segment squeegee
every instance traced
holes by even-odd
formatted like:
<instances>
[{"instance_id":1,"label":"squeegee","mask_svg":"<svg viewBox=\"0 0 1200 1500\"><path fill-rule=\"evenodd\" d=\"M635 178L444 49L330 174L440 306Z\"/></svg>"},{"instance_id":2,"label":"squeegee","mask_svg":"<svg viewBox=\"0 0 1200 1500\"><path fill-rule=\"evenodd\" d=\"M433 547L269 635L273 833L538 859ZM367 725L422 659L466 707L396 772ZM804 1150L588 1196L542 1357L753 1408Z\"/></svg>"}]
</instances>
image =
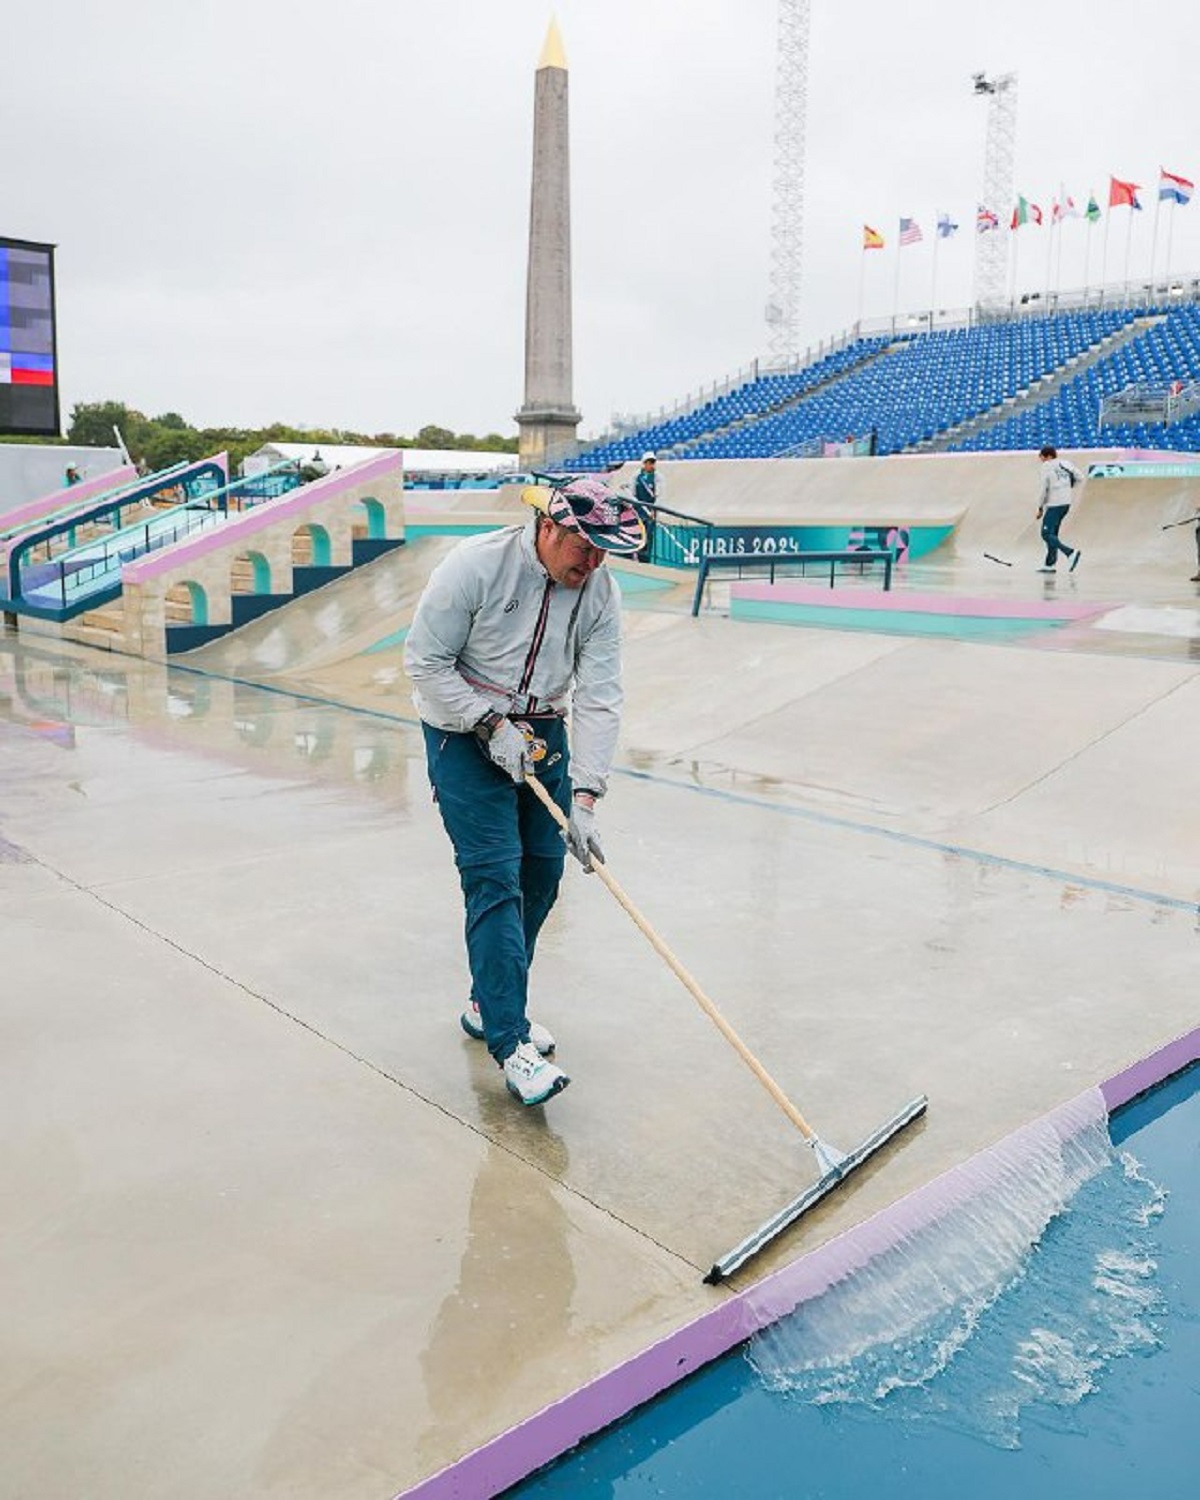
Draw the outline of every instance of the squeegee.
<instances>
[{"instance_id":1,"label":"squeegee","mask_svg":"<svg viewBox=\"0 0 1200 1500\"><path fill-rule=\"evenodd\" d=\"M813 1150L820 1178L714 1264L703 1280L709 1284L717 1284L745 1264L842 1183L897 1134L925 1113L929 1101L924 1094L916 1097L852 1151L844 1153L822 1140L657 932L650 926L600 858L593 858L593 870L743 1060ZM564 831L569 828L568 819L534 775L526 775L526 783Z\"/></svg>"}]
</instances>

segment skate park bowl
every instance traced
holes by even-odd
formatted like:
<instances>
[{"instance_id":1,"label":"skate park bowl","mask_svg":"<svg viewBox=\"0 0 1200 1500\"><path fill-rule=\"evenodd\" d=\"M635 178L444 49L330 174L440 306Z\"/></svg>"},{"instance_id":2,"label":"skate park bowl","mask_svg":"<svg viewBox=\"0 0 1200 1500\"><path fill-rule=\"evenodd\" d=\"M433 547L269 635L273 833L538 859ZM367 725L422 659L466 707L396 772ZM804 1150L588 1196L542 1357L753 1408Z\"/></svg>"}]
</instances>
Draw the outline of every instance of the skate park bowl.
<instances>
[{"instance_id":1,"label":"skate park bowl","mask_svg":"<svg viewBox=\"0 0 1200 1500\"><path fill-rule=\"evenodd\" d=\"M891 599L1033 622L1015 637L908 633L862 621L747 619L721 598L690 617L693 578L626 567L623 736L600 822L610 867L823 1136L853 1147L904 1099L927 1093L929 1113L725 1286L701 1280L718 1256L814 1179L812 1154L608 893L573 866L539 945L529 1008L554 1031L572 1086L543 1110L521 1111L457 1018L466 996L458 878L429 791L402 646L422 586L466 524L507 524L523 514L512 497L456 496L403 546L171 662L11 630L0 639L0 735L8 788L0 820L0 896L9 1038L0 1067L10 1308L1 1435L11 1487L29 1493L345 1496L495 1494L649 1397L767 1332L825 1283L858 1285L888 1244L917 1242L913 1274L938 1266L921 1224L940 1217L969 1232L961 1207L998 1161L1022 1191L1074 1184L1114 1111L1196 1057L1195 971L1200 864L1189 753L1200 727L1200 641L1191 529L1161 530L1195 507L1194 479L1093 478L1063 532L1085 555L1074 574L1038 575L1036 458L1017 455L819 461L811 466L661 465L668 502L726 525L953 526L942 546L899 565ZM793 1347L751 1343L754 1382L801 1378ZM1194 1183L1147 1167L1170 1194L1162 1215L1195 1215ZM880 590L805 584L882 617Z\"/></svg>"}]
</instances>

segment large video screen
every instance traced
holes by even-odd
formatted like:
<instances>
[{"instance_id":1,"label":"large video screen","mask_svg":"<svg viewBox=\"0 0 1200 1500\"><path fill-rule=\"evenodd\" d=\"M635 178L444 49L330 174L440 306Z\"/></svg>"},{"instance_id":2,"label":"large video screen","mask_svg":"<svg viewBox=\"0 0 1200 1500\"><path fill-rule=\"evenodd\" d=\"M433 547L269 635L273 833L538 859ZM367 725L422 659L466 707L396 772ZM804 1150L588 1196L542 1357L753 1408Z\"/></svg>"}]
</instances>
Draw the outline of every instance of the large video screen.
<instances>
[{"instance_id":1,"label":"large video screen","mask_svg":"<svg viewBox=\"0 0 1200 1500\"><path fill-rule=\"evenodd\" d=\"M0 434L59 436L60 426L54 299L54 247L0 236Z\"/></svg>"}]
</instances>

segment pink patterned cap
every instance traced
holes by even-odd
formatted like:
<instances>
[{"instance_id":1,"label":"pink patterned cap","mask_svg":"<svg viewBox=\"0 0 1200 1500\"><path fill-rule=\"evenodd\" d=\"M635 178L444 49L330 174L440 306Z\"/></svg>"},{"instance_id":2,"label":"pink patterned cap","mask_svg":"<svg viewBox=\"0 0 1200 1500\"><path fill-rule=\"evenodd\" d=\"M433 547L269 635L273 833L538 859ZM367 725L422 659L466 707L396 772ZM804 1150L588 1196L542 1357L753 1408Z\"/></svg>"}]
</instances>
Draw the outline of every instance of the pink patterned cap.
<instances>
[{"instance_id":1,"label":"pink patterned cap","mask_svg":"<svg viewBox=\"0 0 1200 1500\"><path fill-rule=\"evenodd\" d=\"M594 476L582 475L552 489L545 511L556 523L579 533L598 549L616 554L636 553L645 545L646 533L642 517L629 499L616 493Z\"/></svg>"}]
</instances>

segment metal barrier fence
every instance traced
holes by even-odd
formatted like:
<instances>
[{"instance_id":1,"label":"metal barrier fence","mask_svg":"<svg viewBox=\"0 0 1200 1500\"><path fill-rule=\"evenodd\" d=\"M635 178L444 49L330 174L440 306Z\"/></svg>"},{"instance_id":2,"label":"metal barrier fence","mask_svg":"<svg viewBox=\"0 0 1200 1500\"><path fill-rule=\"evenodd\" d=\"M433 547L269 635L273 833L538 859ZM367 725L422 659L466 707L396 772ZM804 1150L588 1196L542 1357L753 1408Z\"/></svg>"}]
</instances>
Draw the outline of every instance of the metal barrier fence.
<instances>
[{"instance_id":1,"label":"metal barrier fence","mask_svg":"<svg viewBox=\"0 0 1200 1500\"><path fill-rule=\"evenodd\" d=\"M736 578L765 577L773 585L777 577L806 577L809 565L829 568L829 587L833 589L839 565L846 569L856 568L861 576L865 567L883 566L882 590L890 591L896 553L891 548L879 550L869 549L800 552L769 558L749 558L742 556L703 556L700 562L691 611L693 618L699 615L712 574L716 572L736 572Z\"/></svg>"},{"instance_id":2,"label":"metal barrier fence","mask_svg":"<svg viewBox=\"0 0 1200 1500\"><path fill-rule=\"evenodd\" d=\"M646 513L648 539L646 548L638 555L641 561L668 567L694 567L698 557L704 555L704 536L713 529L713 522L657 504L652 513ZM644 513L647 508L638 506Z\"/></svg>"}]
</instances>

